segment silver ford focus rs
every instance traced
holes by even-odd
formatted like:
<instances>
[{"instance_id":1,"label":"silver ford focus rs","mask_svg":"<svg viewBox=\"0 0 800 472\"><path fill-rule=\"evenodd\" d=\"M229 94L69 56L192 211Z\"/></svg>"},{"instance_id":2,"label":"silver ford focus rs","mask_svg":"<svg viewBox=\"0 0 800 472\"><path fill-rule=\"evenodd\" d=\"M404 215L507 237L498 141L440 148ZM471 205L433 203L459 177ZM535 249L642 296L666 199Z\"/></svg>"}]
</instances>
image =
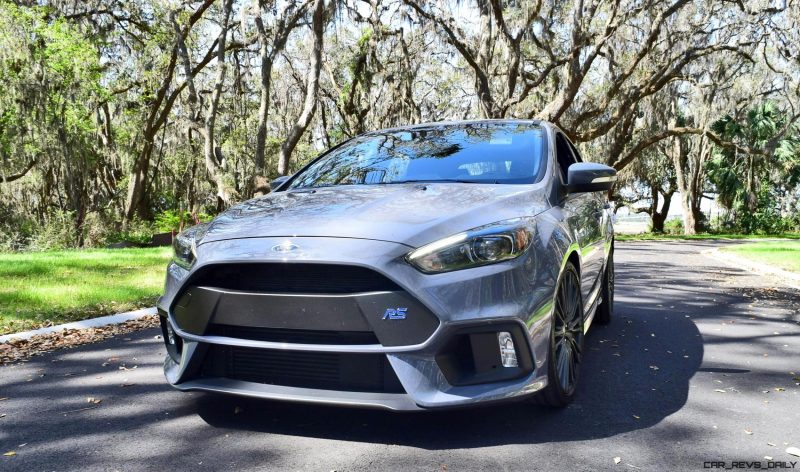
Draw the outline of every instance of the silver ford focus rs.
<instances>
[{"instance_id":1,"label":"silver ford focus rs","mask_svg":"<svg viewBox=\"0 0 800 472\"><path fill-rule=\"evenodd\" d=\"M294 175L273 180L273 193L232 207L211 222L188 229L174 239L174 261L168 266L165 291L158 304L167 352L164 369L168 382L178 389L210 391L270 399L408 410L443 408L527 398L552 406L567 405L576 391L584 338L590 324L610 322L614 295L613 230L606 196L617 177L614 168L586 162L558 127L542 121L492 120L436 123L383 130L360 135L330 149Z\"/></svg>"}]
</instances>

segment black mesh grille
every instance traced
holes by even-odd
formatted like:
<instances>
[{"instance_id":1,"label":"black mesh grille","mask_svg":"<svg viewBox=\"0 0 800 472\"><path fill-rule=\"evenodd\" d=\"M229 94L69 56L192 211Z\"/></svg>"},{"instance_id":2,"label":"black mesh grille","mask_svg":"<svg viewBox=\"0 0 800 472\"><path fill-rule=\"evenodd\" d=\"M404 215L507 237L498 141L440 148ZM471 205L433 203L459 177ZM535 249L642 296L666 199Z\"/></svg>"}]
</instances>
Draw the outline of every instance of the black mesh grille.
<instances>
[{"instance_id":1,"label":"black mesh grille","mask_svg":"<svg viewBox=\"0 0 800 472\"><path fill-rule=\"evenodd\" d=\"M275 328L252 327L217 324L212 324L206 333L208 335L215 335L250 340L304 344L360 345L380 344L374 333L366 331L330 331Z\"/></svg>"},{"instance_id":2,"label":"black mesh grille","mask_svg":"<svg viewBox=\"0 0 800 472\"><path fill-rule=\"evenodd\" d=\"M342 294L381 291L394 291L402 289L382 274L363 267L339 265L292 263L252 263L248 264L220 264L208 266L200 270L191 284L197 286L206 286L224 289L270 293L311 293Z\"/></svg>"},{"instance_id":3,"label":"black mesh grille","mask_svg":"<svg viewBox=\"0 0 800 472\"><path fill-rule=\"evenodd\" d=\"M376 354L327 353L260 349L230 346L210 345L203 368L203 375L209 377L223 377L237 380L285 386L331 390L386 393L405 393L385 355Z\"/></svg>"}]
</instances>

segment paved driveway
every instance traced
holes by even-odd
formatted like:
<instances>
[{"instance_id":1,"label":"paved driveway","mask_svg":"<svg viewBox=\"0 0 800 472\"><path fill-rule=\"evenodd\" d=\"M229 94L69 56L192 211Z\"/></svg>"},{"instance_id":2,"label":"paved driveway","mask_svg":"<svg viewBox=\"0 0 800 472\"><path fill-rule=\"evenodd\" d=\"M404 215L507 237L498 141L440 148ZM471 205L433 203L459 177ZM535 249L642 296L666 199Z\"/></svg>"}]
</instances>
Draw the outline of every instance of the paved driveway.
<instances>
[{"instance_id":1,"label":"paved driveway","mask_svg":"<svg viewBox=\"0 0 800 472\"><path fill-rule=\"evenodd\" d=\"M775 281L732 269L699 254L715 243L643 242L617 245L618 290L615 320L608 327L595 327L587 338L587 355L576 401L563 411L522 404L460 411L405 414L277 403L173 391L162 379L161 362L165 353L154 329L0 368L0 421L0 453L16 450L16 457L0 457L0 470L237 470L241 469L336 470L699 470L708 461L765 461L800 461L784 451L789 446L800 447L800 388L793 377L800 376L800 294L775 287Z\"/></svg>"}]
</instances>

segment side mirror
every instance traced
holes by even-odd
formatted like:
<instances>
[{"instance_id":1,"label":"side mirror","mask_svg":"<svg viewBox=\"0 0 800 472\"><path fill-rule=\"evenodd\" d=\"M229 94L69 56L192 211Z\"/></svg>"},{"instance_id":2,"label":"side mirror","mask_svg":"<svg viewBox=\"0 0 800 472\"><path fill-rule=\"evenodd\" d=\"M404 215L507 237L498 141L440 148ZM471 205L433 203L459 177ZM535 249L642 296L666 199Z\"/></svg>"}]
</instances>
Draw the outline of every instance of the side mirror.
<instances>
[{"instance_id":1,"label":"side mirror","mask_svg":"<svg viewBox=\"0 0 800 472\"><path fill-rule=\"evenodd\" d=\"M581 162L572 164L568 169L568 182L567 186L570 193L585 192L609 191L617 179L617 172L614 168L602 164Z\"/></svg>"},{"instance_id":2,"label":"side mirror","mask_svg":"<svg viewBox=\"0 0 800 472\"><path fill-rule=\"evenodd\" d=\"M271 191L275 191L277 189L284 183L290 179L290 176L279 176L271 181L270 184L270 189Z\"/></svg>"}]
</instances>

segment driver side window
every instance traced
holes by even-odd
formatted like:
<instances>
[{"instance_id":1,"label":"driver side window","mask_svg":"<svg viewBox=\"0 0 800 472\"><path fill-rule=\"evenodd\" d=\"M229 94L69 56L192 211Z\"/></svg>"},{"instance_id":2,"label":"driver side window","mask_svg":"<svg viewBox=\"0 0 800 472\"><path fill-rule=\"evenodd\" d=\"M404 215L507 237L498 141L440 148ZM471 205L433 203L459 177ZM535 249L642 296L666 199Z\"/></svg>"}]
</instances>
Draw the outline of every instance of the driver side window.
<instances>
[{"instance_id":1,"label":"driver side window","mask_svg":"<svg viewBox=\"0 0 800 472\"><path fill-rule=\"evenodd\" d=\"M556 133L556 156L560 175L561 175L562 184L567 184L567 170L573 163L577 162L575 157L572 152L571 147L569 143L562 133Z\"/></svg>"}]
</instances>

